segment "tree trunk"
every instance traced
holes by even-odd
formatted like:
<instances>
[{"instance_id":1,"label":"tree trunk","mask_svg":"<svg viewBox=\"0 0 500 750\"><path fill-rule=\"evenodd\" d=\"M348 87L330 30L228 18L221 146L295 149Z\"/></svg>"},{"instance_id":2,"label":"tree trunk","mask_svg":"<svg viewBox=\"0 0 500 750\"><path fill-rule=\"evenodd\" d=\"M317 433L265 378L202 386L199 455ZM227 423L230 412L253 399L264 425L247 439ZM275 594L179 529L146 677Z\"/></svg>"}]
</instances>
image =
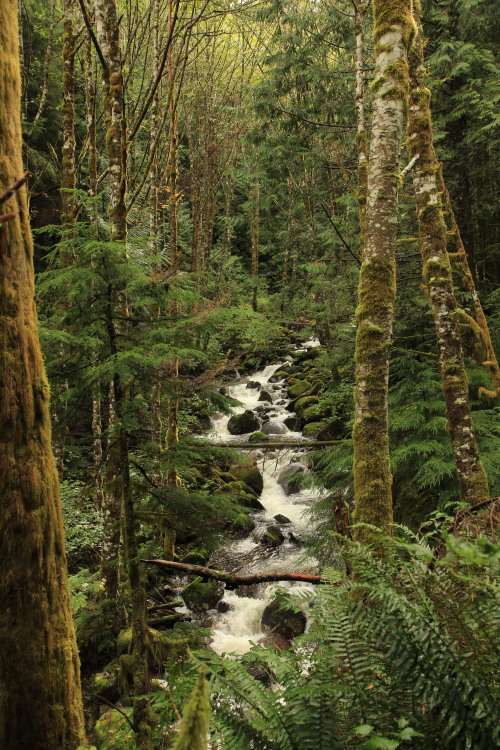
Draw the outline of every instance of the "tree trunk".
<instances>
[{"instance_id":1,"label":"tree trunk","mask_svg":"<svg viewBox=\"0 0 500 750\"><path fill-rule=\"evenodd\" d=\"M76 222L76 215L75 192L76 187L75 156L76 143L75 139L74 74L76 47L76 37L74 31L74 0L64 0L63 64L63 101L62 128L63 132L61 184L62 215L61 220L65 233L63 240L61 257L63 265L69 265L74 260L74 226Z\"/></svg>"},{"instance_id":2,"label":"tree trunk","mask_svg":"<svg viewBox=\"0 0 500 750\"><path fill-rule=\"evenodd\" d=\"M28 218L26 190L24 186L1 203L1 213L12 217L1 222L0 297L0 498L0 636L2 647L0 658L0 746L6 750L73 750L83 742L83 721L78 658L70 606L57 473L52 453L48 387L39 343L34 298L33 248ZM18 48L18 8L16 0L1 0L0 12L0 193L22 175L22 147L20 109L20 74Z\"/></svg>"},{"instance_id":3,"label":"tree trunk","mask_svg":"<svg viewBox=\"0 0 500 750\"><path fill-rule=\"evenodd\" d=\"M454 292L450 261L447 252L447 229L443 214L442 203L438 183L440 167L434 150L433 141L429 91L425 86L425 69L420 30L409 56L410 72L410 100L408 124L408 139L410 156L416 159L412 174L416 200L424 278L436 329L439 360L447 414L447 427L451 440L460 486L461 500L471 505L484 500L489 496L487 477L478 453L468 396L468 383L464 365L457 308ZM418 26L421 21L414 10Z\"/></svg>"},{"instance_id":4,"label":"tree trunk","mask_svg":"<svg viewBox=\"0 0 500 750\"><path fill-rule=\"evenodd\" d=\"M359 210L361 233L364 233L366 205L368 165L368 153L364 99L364 72L363 17L365 7L362 0L356 0L354 7L355 39L356 43L355 68L356 86L355 92L356 120L357 131L356 138L358 161L358 184L357 197Z\"/></svg>"},{"instance_id":5,"label":"tree trunk","mask_svg":"<svg viewBox=\"0 0 500 750\"><path fill-rule=\"evenodd\" d=\"M252 296L252 309L257 312L258 271L259 273L259 242L260 208L260 188L259 181L256 180L250 184L250 223L251 245L251 270L253 291Z\"/></svg>"},{"instance_id":6,"label":"tree trunk","mask_svg":"<svg viewBox=\"0 0 500 750\"><path fill-rule=\"evenodd\" d=\"M376 63L372 132L369 163L363 260L360 272L357 309L355 419L353 434L354 448L355 519L357 523L368 523L390 532L393 517L388 432L388 377L393 314L396 286L394 249L396 244L400 147L402 139L408 75L407 56L414 32L410 0L396 0L390 4L382 0L374 0L374 36ZM355 535L358 540L369 540L372 534L365 528L359 527Z\"/></svg>"},{"instance_id":7,"label":"tree trunk","mask_svg":"<svg viewBox=\"0 0 500 750\"><path fill-rule=\"evenodd\" d=\"M469 265L468 258L447 189L444 182L441 165L437 174L437 183L444 205L444 211L450 231L448 235L448 247L453 247L447 255L457 261L461 274L461 284L465 291L469 295L473 316L472 322L461 310L459 314L465 324L471 326L475 342L474 351L474 359L488 371L491 377L494 390L479 388L479 395L494 398L500 396L500 369L488 325L474 281L474 276Z\"/></svg>"}]
</instances>

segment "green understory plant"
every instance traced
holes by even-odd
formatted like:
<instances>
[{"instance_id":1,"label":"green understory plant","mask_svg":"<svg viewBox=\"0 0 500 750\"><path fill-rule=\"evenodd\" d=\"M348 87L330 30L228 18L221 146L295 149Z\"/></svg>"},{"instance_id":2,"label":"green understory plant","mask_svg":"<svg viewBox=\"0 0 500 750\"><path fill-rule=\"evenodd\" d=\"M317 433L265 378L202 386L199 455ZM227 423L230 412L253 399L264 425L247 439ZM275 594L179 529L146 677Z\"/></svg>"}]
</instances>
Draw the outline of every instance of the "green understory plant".
<instances>
[{"instance_id":1,"label":"green understory plant","mask_svg":"<svg viewBox=\"0 0 500 750\"><path fill-rule=\"evenodd\" d=\"M500 742L500 714L498 710L499 624L499 586L500 548L483 539L475 542L456 537L446 538L446 555L439 560L424 540L401 527L394 538L385 540L389 557L383 562L375 558L369 549L353 542L343 545L352 577L339 581L339 574L326 571L313 608L309 633L296 640L292 649L281 653L256 647L251 655L272 675L272 690L250 676L242 664L230 658L202 657L212 671L212 693L215 746L230 750L252 747L258 750L348 749L383 750L408 747L417 750L490 750Z\"/></svg>"}]
</instances>

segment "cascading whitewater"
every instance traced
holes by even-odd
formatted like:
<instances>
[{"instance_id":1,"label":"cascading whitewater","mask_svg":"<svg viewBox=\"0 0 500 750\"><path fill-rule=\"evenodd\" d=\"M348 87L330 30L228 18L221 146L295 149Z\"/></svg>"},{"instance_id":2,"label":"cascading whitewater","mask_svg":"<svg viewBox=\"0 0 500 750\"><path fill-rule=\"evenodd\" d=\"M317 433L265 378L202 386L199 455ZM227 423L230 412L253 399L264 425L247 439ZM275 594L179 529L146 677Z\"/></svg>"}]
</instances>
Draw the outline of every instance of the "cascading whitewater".
<instances>
[{"instance_id":1,"label":"cascading whitewater","mask_svg":"<svg viewBox=\"0 0 500 750\"><path fill-rule=\"evenodd\" d=\"M270 451L255 450L251 455L263 476L264 485L260 500L265 510L253 516L256 527L249 537L236 541L217 553L212 561L215 567L221 567L242 573L256 573L266 571L314 571L317 565L314 559L303 560L303 550L289 537L278 547L270 550L262 546L258 540L269 524L276 524L275 515L282 514L292 522L283 527L285 535L292 534L292 539L309 530L307 518L303 512L312 504L318 493L307 488L288 497L278 481L281 471L290 464L304 462L306 449L284 447ZM235 591L226 591L223 600L230 607L227 612L218 616L214 626L212 648L218 653L229 652L242 654L249 650L252 644L265 637L260 624L263 612L277 587L290 589L297 593L313 589L305 584L283 582L279 584L263 584L251 588L241 587ZM242 405L233 411L238 414L264 406L268 417L280 428L275 437L277 441L297 441L302 439L302 433L290 431L284 424L284 420L292 415L286 408L289 403L287 396L287 384L285 380L269 384L269 379L283 366L281 362L269 366L232 386L228 386L228 395L238 400ZM213 420L212 440L237 443L248 440L248 435L236 436L230 434L227 427L228 417L222 416ZM272 403L259 401L261 390L257 388L246 388L249 380L259 383L272 395ZM306 342L305 347L316 345L316 341ZM275 438L271 433L270 440Z\"/></svg>"}]
</instances>

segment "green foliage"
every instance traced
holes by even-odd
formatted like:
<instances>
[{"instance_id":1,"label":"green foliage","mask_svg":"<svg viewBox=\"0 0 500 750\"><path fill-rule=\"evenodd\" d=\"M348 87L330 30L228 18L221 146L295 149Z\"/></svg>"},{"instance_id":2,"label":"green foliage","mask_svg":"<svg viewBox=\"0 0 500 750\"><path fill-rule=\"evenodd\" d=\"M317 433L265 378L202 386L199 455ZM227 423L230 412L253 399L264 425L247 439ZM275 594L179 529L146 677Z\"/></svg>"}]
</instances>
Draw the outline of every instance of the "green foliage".
<instances>
[{"instance_id":1,"label":"green foliage","mask_svg":"<svg viewBox=\"0 0 500 750\"><path fill-rule=\"evenodd\" d=\"M205 673L205 669L202 667L192 693L183 711L183 719L181 723L179 734L174 743L173 750L206 750L208 746L208 736L209 714L210 710L208 685Z\"/></svg>"},{"instance_id":2,"label":"green foliage","mask_svg":"<svg viewBox=\"0 0 500 750\"><path fill-rule=\"evenodd\" d=\"M65 543L69 571L73 572L84 566L94 565L98 562L101 540L102 522L93 502L86 494L83 484L79 481L63 480L60 485L62 510L65 533Z\"/></svg>"},{"instance_id":3,"label":"green foliage","mask_svg":"<svg viewBox=\"0 0 500 750\"><path fill-rule=\"evenodd\" d=\"M265 750L298 750L302 748L411 748L426 750L431 746L449 750L481 750L496 746L500 738L497 673L499 662L496 632L499 624L499 548L491 543L447 539L447 556L437 559L424 541L402 528L400 537L384 540L390 551L387 563L375 558L369 550L353 542L344 548L353 576L332 586L327 583L319 588L309 633L296 641L292 651L281 653L255 648L251 657L265 664L274 678L274 690L270 690L251 677L242 665L230 659L204 658L212 672L215 737L229 750L250 747Z\"/></svg>"}]
</instances>

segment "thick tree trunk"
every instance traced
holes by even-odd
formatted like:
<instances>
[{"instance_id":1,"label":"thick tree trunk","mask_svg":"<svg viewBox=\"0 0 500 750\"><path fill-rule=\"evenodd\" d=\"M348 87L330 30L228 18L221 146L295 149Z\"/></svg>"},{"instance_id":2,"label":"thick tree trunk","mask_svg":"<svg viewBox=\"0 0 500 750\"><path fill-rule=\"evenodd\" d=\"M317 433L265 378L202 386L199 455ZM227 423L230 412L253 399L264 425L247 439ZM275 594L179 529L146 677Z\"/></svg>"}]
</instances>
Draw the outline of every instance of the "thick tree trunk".
<instances>
[{"instance_id":1,"label":"thick tree trunk","mask_svg":"<svg viewBox=\"0 0 500 750\"><path fill-rule=\"evenodd\" d=\"M408 124L408 139L410 156L417 159L412 172L415 192L424 278L436 329L439 360L447 414L447 427L451 441L460 485L461 499L471 505L485 500L488 496L488 486L486 474L478 453L468 396L468 383L464 364L456 302L454 294L450 261L447 252L447 231L438 183L440 167L434 150L430 106L430 92L425 86L425 69L420 31L418 31L416 41L409 56L410 72L410 100Z\"/></svg>"},{"instance_id":2,"label":"thick tree trunk","mask_svg":"<svg viewBox=\"0 0 500 750\"><path fill-rule=\"evenodd\" d=\"M382 0L374 0L374 36L376 63L372 132L369 163L363 258L360 274L357 309L355 419L353 435L354 455L355 517L356 523L367 523L390 532L393 517L388 432L388 376L393 314L396 287L394 251L397 229L399 162L408 79L407 56L414 32L410 0L396 0L390 4ZM358 527L356 537L361 540L369 539L371 535L364 527Z\"/></svg>"},{"instance_id":3,"label":"thick tree trunk","mask_svg":"<svg viewBox=\"0 0 500 750\"><path fill-rule=\"evenodd\" d=\"M83 721L78 658L71 614L57 473L52 453L48 387L38 337L36 312L34 303L33 248L28 218L26 190L24 186L0 204L0 213L12 218L0 220L0 237L3 253L0 263L0 530L0 746L6 750L73 750L83 742ZM16 0L3 0L0 4L0 193L22 175L20 100L20 74L18 50L18 8Z\"/></svg>"}]
</instances>

